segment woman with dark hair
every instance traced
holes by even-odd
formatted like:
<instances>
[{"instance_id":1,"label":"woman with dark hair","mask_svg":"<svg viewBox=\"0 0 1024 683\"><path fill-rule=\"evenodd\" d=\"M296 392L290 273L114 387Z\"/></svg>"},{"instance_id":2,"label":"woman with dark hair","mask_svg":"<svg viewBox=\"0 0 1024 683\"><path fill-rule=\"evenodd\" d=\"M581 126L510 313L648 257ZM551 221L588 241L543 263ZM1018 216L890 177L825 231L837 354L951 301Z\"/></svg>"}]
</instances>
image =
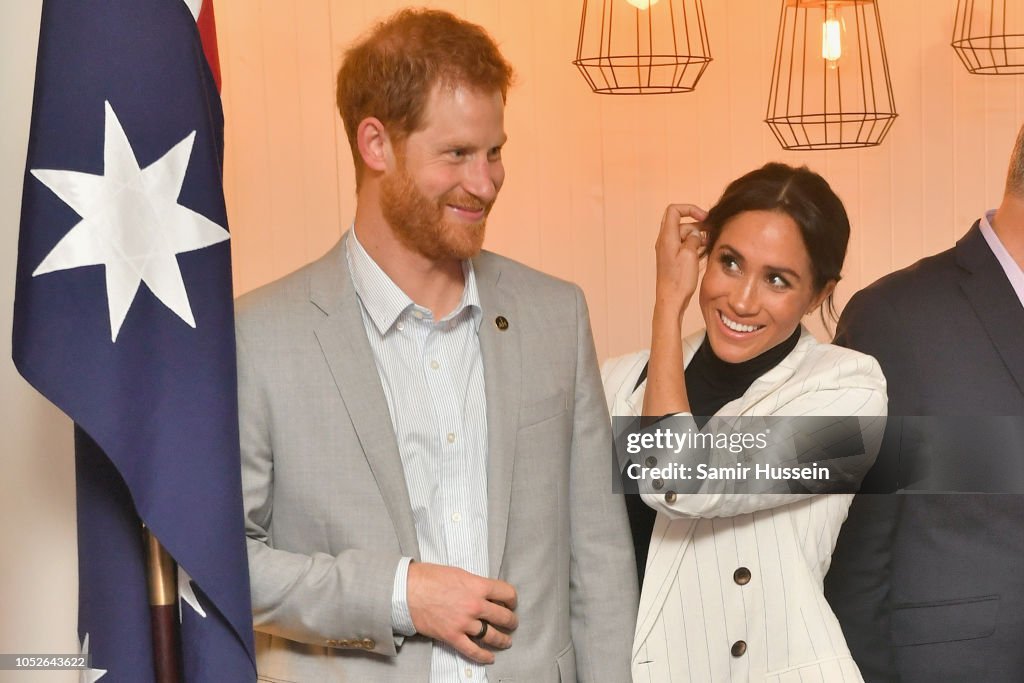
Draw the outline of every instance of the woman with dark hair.
<instances>
[{"instance_id":1,"label":"woman with dark hair","mask_svg":"<svg viewBox=\"0 0 1024 683\"><path fill-rule=\"evenodd\" d=\"M847 491L852 491L877 454L886 410L885 380L876 361L865 354L819 342L800 322L804 316L822 308L834 312L831 295L841 275L850 229L844 206L822 177L806 169L773 162L732 182L709 213L689 204L668 206L657 242L657 277L651 349L608 361L602 371L611 414L621 418L686 418L702 431L744 430L742 419L793 419L778 447L766 445L776 437L763 434L759 445L732 439L741 447L716 450L750 473L769 451L826 458L836 447L847 464ZM689 481L672 483L661 479L640 483L641 496L627 495L642 590L631 668L635 682L800 681L862 681L837 621L824 598L821 584L853 493L824 494L813 485L745 489L734 481L723 487L710 473L709 449L686 445L675 450L676 465L691 467ZM697 299L707 329L683 339L681 318L697 289L699 263L706 256L707 264ZM637 474L670 464L658 454L646 454L640 464L623 470L624 480ZM815 419L813 433L802 433L809 417Z\"/></svg>"}]
</instances>

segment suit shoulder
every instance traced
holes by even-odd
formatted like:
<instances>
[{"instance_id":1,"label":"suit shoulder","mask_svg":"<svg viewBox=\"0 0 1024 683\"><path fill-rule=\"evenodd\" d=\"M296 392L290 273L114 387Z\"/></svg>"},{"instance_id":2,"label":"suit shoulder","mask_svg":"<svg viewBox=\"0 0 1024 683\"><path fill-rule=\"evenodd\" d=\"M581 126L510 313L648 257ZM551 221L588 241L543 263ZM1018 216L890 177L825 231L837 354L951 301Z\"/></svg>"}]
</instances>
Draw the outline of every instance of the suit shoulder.
<instances>
[{"instance_id":1,"label":"suit shoulder","mask_svg":"<svg viewBox=\"0 0 1024 683\"><path fill-rule=\"evenodd\" d=\"M342 253L337 245L321 257L301 267L294 271L244 294L237 298L235 302L236 321L242 323L258 320L266 321L279 318L281 313L287 311L293 312L309 305L311 286L311 279L315 273L331 270L337 259L343 258Z\"/></svg>"},{"instance_id":2,"label":"suit shoulder","mask_svg":"<svg viewBox=\"0 0 1024 683\"><path fill-rule=\"evenodd\" d=\"M650 351L646 349L607 359L601 365L601 375L606 391L618 392L621 385L628 384L631 380L634 384L650 358ZM633 392L630 386L629 393Z\"/></svg>"},{"instance_id":3,"label":"suit shoulder","mask_svg":"<svg viewBox=\"0 0 1024 683\"><path fill-rule=\"evenodd\" d=\"M856 350L830 343L816 342L809 351L808 357L824 363L828 363L838 366L847 366L865 364L869 366L877 366L877 362L873 356Z\"/></svg>"},{"instance_id":4,"label":"suit shoulder","mask_svg":"<svg viewBox=\"0 0 1024 683\"><path fill-rule=\"evenodd\" d=\"M609 413L614 416L626 414L623 402L631 396L635 390L637 381L650 356L649 350L643 350L608 359L601 364L600 373Z\"/></svg>"},{"instance_id":5,"label":"suit shoulder","mask_svg":"<svg viewBox=\"0 0 1024 683\"><path fill-rule=\"evenodd\" d=\"M957 270L953 248L924 258L911 265L883 276L854 295L854 299L882 299L892 302L898 302L908 298L916 298L918 294L933 292L936 285L945 286L950 282L949 274Z\"/></svg>"},{"instance_id":6,"label":"suit shoulder","mask_svg":"<svg viewBox=\"0 0 1024 683\"><path fill-rule=\"evenodd\" d=\"M509 285L527 290L532 294L549 295L575 296L580 290L579 286L571 282L540 271L515 260L487 251L483 251L474 260L474 266L481 274L492 273L500 273L500 280L503 285Z\"/></svg>"},{"instance_id":7,"label":"suit shoulder","mask_svg":"<svg viewBox=\"0 0 1024 683\"><path fill-rule=\"evenodd\" d=\"M830 375L839 386L853 383L884 391L886 381L880 365L874 356L849 348L830 343L822 343L815 340L813 344L809 344L806 354L800 363L806 368L820 368L826 375Z\"/></svg>"}]
</instances>

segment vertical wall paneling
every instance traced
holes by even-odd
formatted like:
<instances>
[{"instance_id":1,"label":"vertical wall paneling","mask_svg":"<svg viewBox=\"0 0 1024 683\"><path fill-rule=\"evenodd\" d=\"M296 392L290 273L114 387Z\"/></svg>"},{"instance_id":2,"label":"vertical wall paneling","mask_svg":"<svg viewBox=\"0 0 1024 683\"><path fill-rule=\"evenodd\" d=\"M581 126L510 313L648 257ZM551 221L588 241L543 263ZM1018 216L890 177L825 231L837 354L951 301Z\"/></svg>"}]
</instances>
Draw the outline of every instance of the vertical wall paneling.
<instances>
[{"instance_id":1,"label":"vertical wall paneling","mask_svg":"<svg viewBox=\"0 0 1024 683\"><path fill-rule=\"evenodd\" d=\"M952 33L952 9L946 12L936 11L918 11L917 18L921 25L921 50L917 58L921 75L924 106L919 125L920 134L916 141L922 151L923 161L921 191L926 200L920 217L923 227L923 254L934 253L952 245L954 235L963 231L965 227L956 223L954 213L956 193L963 186L964 176L972 171L957 167L956 142L970 135L967 122L957 130L954 119L955 99L953 84L959 76L955 70L963 70L949 44ZM891 8L895 9L895 3L890 3ZM913 123L905 128L914 128Z\"/></svg>"},{"instance_id":2,"label":"vertical wall paneling","mask_svg":"<svg viewBox=\"0 0 1024 683\"><path fill-rule=\"evenodd\" d=\"M298 136L292 140L297 144L299 163L297 177L281 177L279 182L300 184L295 215L281 215L281 220L291 227L294 235L301 234L303 238L297 251L282 252L304 261L312 260L329 248L347 225L346 217L338 213L339 192L343 191L338 176L339 157L335 152L340 137L345 140L343 128L335 128L335 120L341 121L335 112L335 73L333 57L336 50L332 42L329 4L323 0L300 0L297 6L301 11L294 11L297 73L289 75L296 80ZM345 163L350 167L350 158L345 156Z\"/></svg>"},{"instance_id":3,"label":"vertical wall paneling","mask_svg":"<svg viewBox=\"0 0 1024 683\"><path fill-rule=\"evenodd\" d=\"M268 221L271 192L269 174L271 156L269 126L266 110L265 61L268 57L262 34L262 7L260 3L219 2L216 7L218 26L218 44L225 48L220 54L225 111L225 188L229 220L232 230L232 249L235 291L241 293L279 273L274 267L271 243L274 238L273 226Z\"/></svg>"},{"instance_id":4,"label":"vertical wall paneling","mask_svg":"<svg viewBox=\"0 0 1024 683\"><path fill-rule=\"evenodd\" d=\"M918 18L926 0L904 0L910 11L906 13L895 13L889 2L883 17L898 116L885 144L891 145L890 170L889 222L885 226L888 230L892 257L890 262L878 260L874 268L890 270L907 266L923 253L925 224L921 219L925 200L925 193L922 181L924 170L924 146L920 143L924 132L920 123L931 106L926 106L925 91L918 57L922 50L925 33ZM865 245L862 255L870 260L869 245Z\"/></svg>"},{"instance_id":5,"label":"vertical wall paneling","mask_svg":"<svg viewBox=\"0 0 1024 683\"><path fill-rule=\"evenodd\" d=\"M306 242L303 205L305 171L316 156L315 151L304 149L303 141L310 133L302 124L301 76L309 66L298 60L299 46L306 40L299 33L297 23L298 3L293 1L263 3L260 8L263 44L268 58L264 60L263 74L265 86L266 136L269 154L267 170L268 212L261 217L270 224L270 241L264 246L272 252L274 268L280 270L283 265L307 260L304 247Z\"/></svg>"}]
</instances>

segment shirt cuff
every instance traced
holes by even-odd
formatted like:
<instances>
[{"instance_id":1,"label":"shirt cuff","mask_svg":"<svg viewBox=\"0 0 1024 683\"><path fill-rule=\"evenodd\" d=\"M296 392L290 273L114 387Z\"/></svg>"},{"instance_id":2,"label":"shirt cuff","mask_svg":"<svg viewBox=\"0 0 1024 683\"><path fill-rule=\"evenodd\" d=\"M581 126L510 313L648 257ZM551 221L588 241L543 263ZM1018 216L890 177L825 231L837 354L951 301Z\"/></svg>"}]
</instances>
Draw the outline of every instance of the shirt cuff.
<instances>
[{"instance_id":1,"label":"shirt cuff","mask_svg":"<svg viewBox=\"0 0 1024 683\"><path fill-rule=\"evenodd\" d=\"M394 577L391 607L391 622L393 633L395 634L397 643L401 642L400 636L414 636L416 632L409 610L407 595L408 568L413 558L403 557L398 563Z\"/></svg>"}]
</instances>

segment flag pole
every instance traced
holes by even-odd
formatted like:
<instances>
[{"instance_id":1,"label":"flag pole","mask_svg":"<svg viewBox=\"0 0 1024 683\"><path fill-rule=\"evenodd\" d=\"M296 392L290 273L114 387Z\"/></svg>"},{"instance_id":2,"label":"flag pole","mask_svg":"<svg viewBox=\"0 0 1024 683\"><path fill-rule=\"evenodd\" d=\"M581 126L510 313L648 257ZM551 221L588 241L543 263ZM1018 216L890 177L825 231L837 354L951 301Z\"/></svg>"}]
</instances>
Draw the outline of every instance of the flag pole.
<instances>
[{"instance_id":1,"label":"flag pole","mask_svg":"<svg viewBox=\"0 0 1024 683\"><path fill-rule=\"evenodd\" d=\"M179 623L176 606L178 598L176 567L174 560L151 531L143 524L147 558L147 578L151 618L153 649L153 661L156 683L181 683Z\"/></svg>"}]
</instances>

